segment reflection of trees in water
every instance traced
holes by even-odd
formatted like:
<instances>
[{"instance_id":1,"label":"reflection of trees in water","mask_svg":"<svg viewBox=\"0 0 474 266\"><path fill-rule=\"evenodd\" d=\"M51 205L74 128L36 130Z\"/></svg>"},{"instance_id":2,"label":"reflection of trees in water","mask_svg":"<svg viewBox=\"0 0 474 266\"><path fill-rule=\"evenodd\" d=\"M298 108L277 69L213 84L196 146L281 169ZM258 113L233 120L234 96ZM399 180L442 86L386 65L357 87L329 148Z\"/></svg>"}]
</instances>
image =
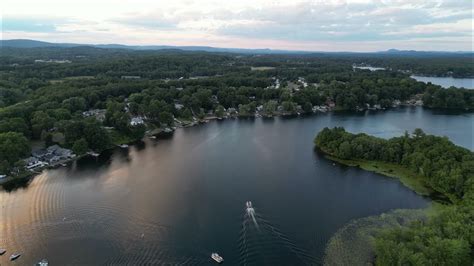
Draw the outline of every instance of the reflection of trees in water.
<instances>
[{"instance_id":1,"label":"reflection of trees in water","mask_svg":"<svg viewBox=\"0 0 474 266\"><path fill-rule=\"evenodd\" d=\"M426 216L422 210L396 210L379 216L372 216L354 220L350 222L336 232L329 241L325 250L324 265L365 265L372 264L374 259L375 253L373 245L373 238L380 229L407 224L407 223L416 219L425 219Z\"/></svg>"}]
</instances>

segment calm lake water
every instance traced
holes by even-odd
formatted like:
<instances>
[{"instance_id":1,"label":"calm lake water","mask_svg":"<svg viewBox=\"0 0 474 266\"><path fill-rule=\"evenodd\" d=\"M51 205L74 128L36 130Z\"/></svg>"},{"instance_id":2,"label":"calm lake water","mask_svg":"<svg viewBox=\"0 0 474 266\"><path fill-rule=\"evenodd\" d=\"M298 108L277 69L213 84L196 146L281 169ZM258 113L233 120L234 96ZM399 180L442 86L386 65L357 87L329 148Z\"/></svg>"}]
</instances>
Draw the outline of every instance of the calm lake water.
<instances>
[{"instance_id":1,"label":"calm lake water","mask_svg":"<svg viewBox=\"0 0 474 266\"><path fill-rule=\"evenodd\" d=\"M146 142L126 149L118 149L95 159L84 159L68 167L47 171L33 179L27 187L8 192L0 191L0 246L7 249L7 254L0 256L0 265L10 265L8 258L12 252L21 252L22 256L13 264L30 265L46 257L52 265L157 264L213 265L209 257L211 252L217 252L224 257L226 265L244 264L255 265L291 265L320 264L327 241L337 230L352 219L378 214L396 208L424 208L430 201L417 195L396 180L355 168L335 164L315 153L312 142L316 133L324 127L343 126L353 132L364 132L381 137L398 136L419 126L429 133L448 136L458 144L473 150L473 114L443 114L417 108L402 108L384 112L353 114L324 114L301 118L286 119L226 120L192 128L178 129L170 139ZM255 219L246 215L245 204L250 199L255 207Z\"/></svg>"},{"instance_id":2,"label":"calm lake water","mask_svg":"<svg viewBox=\"0 0 474 266\"><path fill-rule=\"evenodd\" d=\"M452 86L459 88L474 89L474 78L464 78L442 77L434 77L420 76L412 75L414 76L410 76L418 81L420 81L426 83L430 82L433 84L439 85L445 88L448 88Z\"/></svg>"}]
</instances>

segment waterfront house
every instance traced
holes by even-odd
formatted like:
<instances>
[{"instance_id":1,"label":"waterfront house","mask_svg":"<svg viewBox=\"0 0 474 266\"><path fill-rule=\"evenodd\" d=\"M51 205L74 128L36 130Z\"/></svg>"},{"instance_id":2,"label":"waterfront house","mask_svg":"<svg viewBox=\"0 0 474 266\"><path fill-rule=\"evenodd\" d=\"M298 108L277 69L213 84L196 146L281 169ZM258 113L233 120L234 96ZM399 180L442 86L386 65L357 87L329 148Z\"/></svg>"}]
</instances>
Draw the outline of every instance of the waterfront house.
<instances>
[{"instance_id":1,"label":"waterfront house","mask_svg":"<svg viewBox=\"0 0 474 266\"><path fill-rule=\"evenodd\" d=\"M135 126L139 125L144 124L144 121L142 117L138 116L136 117L132 117L130 123L130 125Z\"/></svg>"},{"instance_id":2,"label":"waterfront house","mask_svg":"<svg viewBox=\"0 0 474 266\"><path fill-rule=\"evenodd\" d=\"M72 150L67 149L63 148L58 145L52 145L45 149L41 149L33 151L32 154L33 157L31 157L25 160L26 166L27 169L31 169L44 166L50 164L55 164L61 161L65 161L76 157Z\"/></svg>"},{"instance_id":3,"label":"waterfront house","mask_svg":"<svg viewBox=\"0 0 474 266\"><path fill-rule=\"evenodd\" d=\"M238 112L237 111L235 108L231 107L230 106L227 110L228 114L230 115Z\"/></svg>"}]
</instances>

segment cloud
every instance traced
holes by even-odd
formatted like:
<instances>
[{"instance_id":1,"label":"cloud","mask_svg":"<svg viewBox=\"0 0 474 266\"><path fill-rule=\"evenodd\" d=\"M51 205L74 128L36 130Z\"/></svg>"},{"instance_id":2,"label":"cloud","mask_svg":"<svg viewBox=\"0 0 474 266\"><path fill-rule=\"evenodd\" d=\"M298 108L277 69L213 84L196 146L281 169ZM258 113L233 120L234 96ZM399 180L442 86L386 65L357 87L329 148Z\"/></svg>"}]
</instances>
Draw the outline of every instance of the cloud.
<instances>
[{"instance_id":1,"label":"cloud","mask_svg":"<svg viewBox=\"0 0 474 266\"><path fill-rule=\"evenodd\" d=\"M136 44L224 45L234 47L246 47L254 45L267 45L271 48L298 47L313 50L323 47L335 48L347 47L341 50L358 50L379 45L379 49L396 48L409 44L429 50L434 47L420 40L426 39L446 46L444 50L470 50L472 46L472 5L471 1L455 0L269 0L242 0L236 1L200 0L150 1L146 0L124 1L103 0L96 4L94 0L71 0L66 4L52 0L42 0L50 5L56 4L54 10L69 19L40 19L52 12L42 6L32 9L5 10L11 20L4 20L3 36L14 36L27 33L49 33L55 37L81 39L93 38L88 43L104 40L121 40L125 43ZM33 0L4 0L14 6L21 2ZM27 12L32 12L37 19L24 19Z\"/></svg>"}]
</instances>

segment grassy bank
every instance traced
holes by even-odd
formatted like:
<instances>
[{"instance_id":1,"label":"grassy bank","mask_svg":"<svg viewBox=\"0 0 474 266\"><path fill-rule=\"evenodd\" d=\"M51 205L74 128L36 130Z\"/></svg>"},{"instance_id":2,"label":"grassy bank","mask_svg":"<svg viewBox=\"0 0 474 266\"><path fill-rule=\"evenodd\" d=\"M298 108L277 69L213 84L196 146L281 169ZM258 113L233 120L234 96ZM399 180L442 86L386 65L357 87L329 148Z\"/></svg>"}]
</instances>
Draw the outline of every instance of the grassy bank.
<instances>
[{"instance_id":1,"label":"grassy bank","mask_svg":"<svg viewBox=\"0 0 474 266\"><path fill-rule=\"evenodd\" d=\"M352 160L354 159L347 160L341 159L325 153L325 157L329 159L348 166L352 166L359 167L362 169L380 174L394 178L400 179L400 182L420 195L425 196L431 196L436 192L427 185L422 176L418 175L407 169L401 166L391 163L375 161L359 160Z\"/></svg>"}]
</instances>

